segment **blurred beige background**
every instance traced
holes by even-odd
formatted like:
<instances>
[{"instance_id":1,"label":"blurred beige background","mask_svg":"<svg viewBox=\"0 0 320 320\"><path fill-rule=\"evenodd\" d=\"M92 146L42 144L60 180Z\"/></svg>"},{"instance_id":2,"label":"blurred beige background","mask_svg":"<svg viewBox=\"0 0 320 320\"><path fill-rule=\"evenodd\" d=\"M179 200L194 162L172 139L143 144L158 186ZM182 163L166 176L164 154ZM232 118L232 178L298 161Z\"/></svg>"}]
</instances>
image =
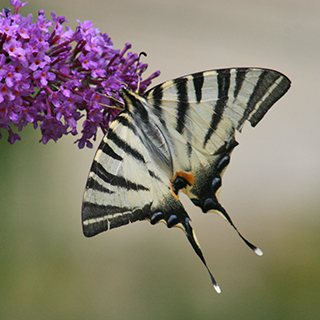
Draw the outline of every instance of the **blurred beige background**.
<instances>
[{"instance_id":1,"label":"blurred beige background","mask_svg":"<svg viewBox=\"0 0 320 320\"><path fill-rule=\"evenodd\" d=\"M98 29L111 35L115 48L122 49L125 42L132 42L134 52L147 51L148 75L158 69L163 73L153 84L196 71L223 67L252 66L277 69L292 79L292 88L272 109L254 130L248 124L237 138L241 145L234 150L231 163L225 174L220 199L243 235L263 250L265 254L260 258L250 251L226 222L214 214L205 215L185 201L208 264L222 288L222 295L216 295L208 275L180 229L168 230L163 224L152 226L146 222L135 223L86 240L82 233L80 217L81 197L98 140L93 150L78 150L72 137L65 137L56 143L39 144L40 134L29 128L22 134L22 141L12 146L6 142L6 134L0 143L0 319L234 319L320 319L320 223L319 212L320 168L319 164L320 108L320 2L315 0L221 1L161 0L102 1L98 0L32 1L19 12L25 14L43 9L49 19L51 11L66 16L72 29L76 27L76 20L91 20ZM1 0L2 6L9 7L9 1Z\"/></svg>"}]
</instances>

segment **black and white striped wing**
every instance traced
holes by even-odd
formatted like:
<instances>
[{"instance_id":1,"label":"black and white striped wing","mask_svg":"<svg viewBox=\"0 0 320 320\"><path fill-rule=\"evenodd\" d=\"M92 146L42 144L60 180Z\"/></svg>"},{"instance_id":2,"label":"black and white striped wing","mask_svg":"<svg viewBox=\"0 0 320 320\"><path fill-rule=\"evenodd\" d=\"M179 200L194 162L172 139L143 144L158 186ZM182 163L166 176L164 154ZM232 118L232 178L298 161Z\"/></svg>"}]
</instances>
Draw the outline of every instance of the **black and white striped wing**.
<instances>
[{"instance_id":1,"label":"black and white striped wing","mask_svg":"<svg viewBox=\"0 0 320 320\"><path fill-rule=\"evenodd\" d=\"M112 123L108 132L99 146L90 171L84 195L82 210L83 231L86 236L92 236L103 231L139 220L148 220L153 224L163 220L169 227L178 226L182 228L196 253L207 267L199 245L190 223L190 219L178 197L179 190L183 190L197 206L201 207L203 212L214 211L226 219L236 230L244 241L258 254L263 254L260 250L243 238L218 200L218 195L221 185L221 177L229 162L231 152L236 145L235 130L240 131L246 119L255 126L275 102L283 96L290 86L290 81L283 75L273 70L246 68L236 68L202 72L169 81L155 87L142 97L123 88L122 95L125 102L125 110ZM219 292L219 288L208 269L215 288Z\"/></svg>"},{"instance_id":2,"label":"black and white striped wing","mask_svg":"<svg viewBox=\"0 0 320 320\"><path fill-rule=\"evenodd\" d=\"M252 126L256 126L273 104L285 94L290 86L290 80L282 74L273 70L254 68L235 68L207 71L185 76L159 85L147 92L146 97L155 114L164 122L174 145L173 150L173 175L170 179L175 187L174 181L178 178L176 190L182 189L188 195L195 205L200 206L205 213L211 210L219 213L231 223L230 219L218 201L217 195L221 186L221 177L229 162L232 150L238 144L235 139L235 129L240 132L246 119L250 122Z\"/></svg>"}]
</instances>

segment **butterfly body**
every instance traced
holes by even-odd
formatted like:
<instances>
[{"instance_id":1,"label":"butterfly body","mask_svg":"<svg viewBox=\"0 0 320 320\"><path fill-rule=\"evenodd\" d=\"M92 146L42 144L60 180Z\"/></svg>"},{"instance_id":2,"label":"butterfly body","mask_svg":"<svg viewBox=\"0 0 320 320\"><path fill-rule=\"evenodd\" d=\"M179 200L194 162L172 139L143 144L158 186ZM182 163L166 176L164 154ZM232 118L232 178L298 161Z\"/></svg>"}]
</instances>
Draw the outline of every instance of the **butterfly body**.
<instances>
[{"instance_id":1,"label":"butterfly body","mask_svg":"<svg viewBox=\"0 0 320 320\"><path fill-rule=\"evenodd\" d=\"M235 139L235 130L241 131L246 119L254 126L258 123L269 109L290 88L290 81L283 75L276 71L256 68L236 68L201 72L168 81L153 88L142 96L123 88L121 94L126 107L111 124L96 153L89 175L84 195L82 210L83 231L86 236L93 236L103 231L140 220L149 220L153 225L162 220L169 228L176 226L182 228L195 251L202 261L207 266L190 223L190 219L178 197L180 189L186 193L194 204L201 208L203 212L213 211L219 214L233 226L243 240L257 253L262 252L243 238L218 200L222 176L230 161L230 155L237 143ZM211 273L207 267L216 291L220 290Z\"/></svg>"}]
</instances>

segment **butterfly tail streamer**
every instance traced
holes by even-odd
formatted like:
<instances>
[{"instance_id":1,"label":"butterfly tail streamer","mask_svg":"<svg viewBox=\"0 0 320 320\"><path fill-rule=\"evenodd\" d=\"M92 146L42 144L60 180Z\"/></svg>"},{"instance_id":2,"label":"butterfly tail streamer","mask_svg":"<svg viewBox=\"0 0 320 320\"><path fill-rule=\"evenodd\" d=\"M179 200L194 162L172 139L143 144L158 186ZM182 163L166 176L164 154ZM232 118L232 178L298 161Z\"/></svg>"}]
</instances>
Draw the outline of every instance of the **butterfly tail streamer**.
<instances>
[{"instance_id":1,"label":"butterfly tail streamer","mask_svg":"<svg viewBox=\"0 0 320 320\"><path fill-rule=\"evenodd\" d=\"M222 215L225 220L229 222L229 223L235 230L240 237L250 249L254 251L258 256L262 256L263 254L262 250L257 247L247 240L240 232L235 225L225 209L220 205L219 212L220 210L220 215Z\"/></svg>"},{"instance_id":2,"label":"butterfly tail streamer","mask_svg":"<svg viewBox=\"0 0 320 320\"><path fill-rule=\"evenodd\" d=\"M184 227L184 230L187 237L189 241L195 252L198 256L205 266L209 274L213 285L217 293L221 293L221 290L218 284L207 265L199 244L197 240L196 236L189 222L191 220L189 219L186 223Z\"/></svg>"},{"instance_id":3,"label":"butterfly tail streamer","mask_svg":"<svg viewBox=\"0 0 320 320\"><path fill-rule=\"evenodd\" d=\"M151 224L154 225L160 222L164 222L168 228L177 227L183 230L187 237L187 238L195 252L202 262L206 268L210 276L213 285L216 291L220 294L221 290L217 282L208 267L195 233L190 223L191 220L184 208L182 204L176 197L171 194L170 196L167 196L166 200L162 203L161 207L161 211L155 210L150 219Z\"/></svg>"}]
</instances>

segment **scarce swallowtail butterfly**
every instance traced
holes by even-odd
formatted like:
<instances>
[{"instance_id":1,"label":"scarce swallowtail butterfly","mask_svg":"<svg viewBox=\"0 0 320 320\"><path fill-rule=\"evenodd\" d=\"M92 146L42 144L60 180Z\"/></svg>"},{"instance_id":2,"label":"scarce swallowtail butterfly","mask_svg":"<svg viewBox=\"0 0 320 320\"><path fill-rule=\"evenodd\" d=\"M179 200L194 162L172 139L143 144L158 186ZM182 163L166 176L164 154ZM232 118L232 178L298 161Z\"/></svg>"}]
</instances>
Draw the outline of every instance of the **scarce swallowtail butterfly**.
<instances>
[{"instance_id":1,"label":"scarce swallowtail butterfly","mask_svg":"<svg viewBox=\"0 0 320 320\"><path fill-rule=\"evenodd\" d=\"M204 213L212 211L217 213L229 222L246 244L260 256L263 252L246 240L236 228L227 212L218 200L222 176L229 163L231 152L238 143L235 139L235 130L240 132L246 120L254 127L264 116L274 103L286 93L290 86L290 80L278 71L256 68L231 68L196 73L165 82L152 88L142 96L124 88L120 91L124 102L124 111L115 118L99 146L93 161L85 189L82 207L82 219L84 236L90 237L104 231L137 221L147 220L154 224L163 221L168 228L179 227L183 230L196 253L207 269L216 291L220 293L220 288L209 270L190 222L190 218L179 200L178 194L180 190L187 194L193 204L201 208Z\"/></svg>"}]
</instances>

